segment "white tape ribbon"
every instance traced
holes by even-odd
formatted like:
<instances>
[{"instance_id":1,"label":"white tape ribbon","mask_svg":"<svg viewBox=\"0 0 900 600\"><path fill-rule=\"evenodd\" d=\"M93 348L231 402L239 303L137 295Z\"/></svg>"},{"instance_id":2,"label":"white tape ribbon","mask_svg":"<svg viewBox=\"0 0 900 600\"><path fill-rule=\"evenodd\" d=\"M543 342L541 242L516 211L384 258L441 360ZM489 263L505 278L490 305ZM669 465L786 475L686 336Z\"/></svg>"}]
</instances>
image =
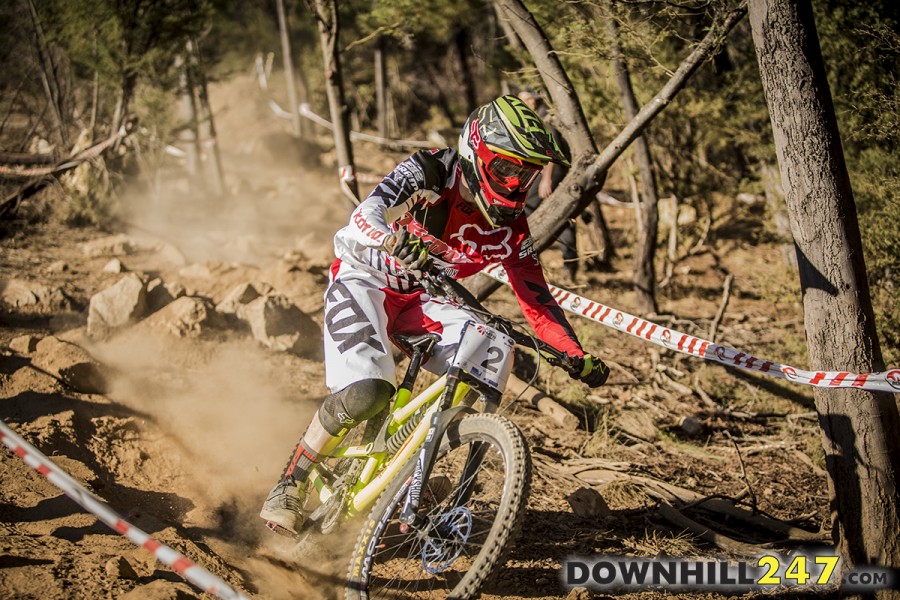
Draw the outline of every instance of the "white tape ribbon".
<instances>
[{"instance_id":1,"label":"white tape ribbon","mask_svg":"<svg viewBox=\"0 0 900 600\"><path fill-rule=\"evenodd\" d=\"M748 353L664 327L557 287L550 284L550 291L561 307L569 312L589 319L622 332L673 350L723 364L786 379L792 382L824 388L849 388L885 392L900 393L900 369L892 369L884 372L860 374L831 371L807 371L773 361L758 358ZM508 276L501 265L494 264L485 269L483 273L509 286Z\"/></svg>"},{"instance_id":2,"label":"white tape ribbon","mask_svg":"<svg viewBox=\"0 0 900 600\"><path fill-rule=\"evenodd\" d=\"M173 549L152 538L145 532L127 522L106 504L82 486L75 480L17 434L0 420L0 440L15 454L78 504L97 517L116 532L126 537L135 544L153 553L156 558L191 583L205 592L227 600L249 600L248 597L234 590L223 580L207 571Z\"/></svg>"}]
</instances>

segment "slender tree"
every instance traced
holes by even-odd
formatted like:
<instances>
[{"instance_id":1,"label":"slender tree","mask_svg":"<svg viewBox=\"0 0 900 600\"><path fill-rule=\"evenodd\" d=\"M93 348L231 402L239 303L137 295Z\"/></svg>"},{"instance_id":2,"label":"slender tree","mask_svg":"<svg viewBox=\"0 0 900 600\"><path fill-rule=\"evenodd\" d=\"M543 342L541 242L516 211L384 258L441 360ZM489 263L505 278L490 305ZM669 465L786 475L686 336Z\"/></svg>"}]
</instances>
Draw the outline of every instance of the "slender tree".
<instances>
[{"instance_id":1,"label":"slender tree","mask_svg":"<svg viewBox=\"0 0 900 600\"><path fill-rule=\"evenodd\" d=\"M209 100L206 66L201 56L199 44L196 40L189 40L186 47L191 60L190 64L198 99L201 116L201 150L204 146L210 150L205 158L208 171L212 177L215 194L222 195L227 193L223 166L214 115Z\"/></svg>"},{"instance_id":2,"label":"slender tree","mask_svg":"<svg viewBox=\"0 0 900 600\"><path fill-rule=\"evenodd\" d=\"M657 245L658 221L658 198L656 180L650 148L645 136L640 134L634 143L641 187L638 196L638 235L634 258L634 270L632 280L637 296L637 307L644 313L657 313L655 256ZM618 23L614 15L610 14L606 18L610 47L615 75L626 117L629 121L635 118L640 110L632 85L630 73L618 39Z\"/></svg>"},{"instance_id":3,"label":"slender tree","mask_svg":"<svg viewBox=\"0 0 900 600\"><path fill-rule=\"evenodd\" d=\"M310 5L318 24L323 57L326 93L328 99L338 159L341 182L351 207L359 202L359 195L354 163L349 123L350 111L345 100L339 46L340 21L335 0L312 0Z\"/></svg>"},{"instance_id":4,"label":"slender tree","mask_svg":"<svg viewBox=\"0 0 900 600\"><path fill-rule=\"evenodd\" d=\"M180 116L181 120L179 137L183 145L186 159L186 167L189 180L194 183L197 175L200 151L199 146L198 124L196 100L193 79L191 75L190 62L185 53L179 53L175 59L175 65L179 73L179 91L181 112Z\"/></svg>"},{"instance_id":5,"label":"slender tree","mask_svg":"<svg viewBox=\"0 0 900 600\"><path fill-rule=\"evenodd\" d=\"M388 135L388 82L386 64L387 45L385 36L378 36L375 44L374 57L376 108L377 112L376 119L378 136L385 139Z\"/></svg>"},{"instance_id":6,"label":"slender tree","mask_svg":"<svg viewBox=\"0 0 900 600\"><path fill-rule=\"evenodd\" d=\"M750 0L750 21L769 112L798 259L810 360L813 369L862 372L880 371L884 368L875 328L854 200L809 0ZM851 564L875 564L900 568L900 499L897 488L897 472L900 467L900 418L896 400L891 395L854 390L829 390L816 388L815 397L834 500L833 507L841 549ZM885 591L884 597L900 598L900 591Z\"/></svg>"},{"instance_id":7,"label":"slender tree","mask_svg":"<svg viewBox=\"0 0 900 600\"><path fill-rule=\"evenodd\" d=\"M299 106L293 64L292 51L287 20L285 12L283 0L276 0L277 14L283 59L284 73L288 95L288 103L293 133L297 137L302 137L302 129L300 115L298 110Z\"/></svg>"}]
</instances>

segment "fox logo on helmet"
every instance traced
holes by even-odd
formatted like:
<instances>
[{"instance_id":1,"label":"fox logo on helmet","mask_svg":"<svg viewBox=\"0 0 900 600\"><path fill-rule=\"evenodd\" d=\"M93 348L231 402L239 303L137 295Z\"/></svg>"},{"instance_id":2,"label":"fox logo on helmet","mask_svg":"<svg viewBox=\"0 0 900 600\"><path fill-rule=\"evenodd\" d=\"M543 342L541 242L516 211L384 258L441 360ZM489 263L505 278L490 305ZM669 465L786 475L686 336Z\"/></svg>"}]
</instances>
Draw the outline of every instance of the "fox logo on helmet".
<instances>
[{"instance_id":1,"label":"fox logo on helmet","mask_svg":"<svg viewBox=\"0 0 900 600\"><path fill-rule=\"evenodd\" d=\"M885 377L886 381L895 389L900 389L900 370L895 369L888 372Z\"/></svg>"}]
</instances>

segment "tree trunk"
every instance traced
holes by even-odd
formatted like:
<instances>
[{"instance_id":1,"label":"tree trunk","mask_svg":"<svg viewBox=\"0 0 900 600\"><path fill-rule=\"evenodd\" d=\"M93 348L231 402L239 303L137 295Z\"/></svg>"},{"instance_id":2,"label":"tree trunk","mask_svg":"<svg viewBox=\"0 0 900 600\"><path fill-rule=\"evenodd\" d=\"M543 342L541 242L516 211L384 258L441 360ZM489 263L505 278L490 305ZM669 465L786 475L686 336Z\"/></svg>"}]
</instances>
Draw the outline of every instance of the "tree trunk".
<instances>
[{"instance_id":1,"label":"tree trunk","mask_svg":"<svg viewBox=\"0 0 900 600\"><path fill-rule=\"evenodd\" d=\"M62 149L67 149L69 144L66 124L63 117L65 113L62 96L59 88L57 70L49 47L33 0L29 0L28 4L34 30L35 48L41 73L41 81L57 126L57 132Z\"/></svg>"},{"instance_id":2,"label":"tree trunk","mask_svg":"<svg viewBox=\"0 0 900 600\"><path fill-rule=\"evenodd\" d=\"M198 42L190 40L187 43L187 51L191 60L190 64L198 94L199 103L202 114L202 146L210 149L210 156L207 162L207 170L211 173L216 194L223 195L227 193L221 156L217 135L214 116L209 101L207 79L205 73L205 67L201 59Z\"/></svg>"},{"instance_id":3,"label":"tree trunk","mask_svg":"<svg viewBox=\"0 0 900 600\"><path fill-rule=\"evenodd\" d=\"M345 100L339 48L339 19L335 0L314 0L313 6L320 33L326 84L326 94L328 99L339 166L339 174L342 186L351 208L359 202L359 195L354 163L349 123L349 107Z\"/></svg>"},{"instance_id":4,"label":"tree trunk","mask_svg":"<svg viewBox=\"0 0 900 600\"><path fill-rule=\"evenodd\" d=\"M637 306L642 313L658 313L658 307L655 290L656 282L655 257L657 245L658 221L658 199L656 181L650 149L645 137L642 133L634 142L640 180L640 188L637 200L638 222L638 233L634 259L633 283L637 297ZM618 23L613 15L607 15L608 33L616 80L619 87L626 119L630 121L636 117L639 111L628 68L618 40Z\"/></svg>"},{"instance_id":5,"label":"tree trunk","mask_svg":"<svg viewBox=\"0 0 900 600\"><path fill-rule=\"evenodd\" d=\"M283 0L276 0L276 5L283 59L284 74L287 88L289 112L291 116L291 121L293 133L297 137L301 137L302 132L297 93L296 89L291 46L287 21L285 13Z\"/></svg>"},{"instance_id":6,"label":"tree trunk","mask_svg":"<svg viewBox=\"0 0 900 600\"><path fill-rule=\"evenodd\" d=\"M781 186L780 173L776 165L765 162L760 164L759 169L761 176L767 208L773 220L779 238L781 254L785 264L795 268L798 266L793 240L790 228L790 220L786 208L784 196L784 191Z\"/></svg>"},{"instance_id":7,"label":"tree trunk","mask_svg":"<svg viewBox=\"0 0 900 600\"><path fill-rule=\"evenodd\" d=\"M811 366L815 369L864 372L884 370L876 334L853 195L846 166L809 0L751 0L749 4L752 32L768 106L797 253ZM816 388L815 394L826 457L826 464L835 498L833 503L843 555L852 564L875 564L895 568L900 567L900 500L897 489L897 470L900 466L900 422L896 400L892 395L854 390L831 390ZM884 597L897 598L900 592L885 592Z\"/></svg>"},{"instance_id":8,"label":"tree trunk","mask_svg":"<svg viewBox=\"0 0 900 600\"><path fill-rule=\"evenodd\" d=\"M183 144L186 157L186 168L191 184L195 183L198 167L199 154L197 128L197 113L192 82L189 72L189 62L181 55L177 55L175 59L175 66L179 73L179 92L181 96L181 129L179 137Z\"/></svg>"},{"instance_id":9,"label":"tree trunk","mask_svg":"<svg viewBox=\"0 0 900 600\"><path fill-rule=\"evenodd\" d=\"M375 45L374 60L375 80L376 102L377 114L376 116L378 136L382 138L388 138L387 97L387 81L386 62L385 58L386 52L386 45L384 36L379 36Z\"/></svg>"},{"instance_id":10,"label":"tree trunk","mask_svg":"<svg viewBox=\"0 0 900 600\"><path fill-rule=\"evenodd\" d=\"M476 97L474 78L469 64L468 55L469 39L465 29L460 29L454 37L454 44L459 62L466 104L467 112L474 110L478 105L477 95Z\"/></svg>"},{"instance_id":11,"label":"tree trunk","mask_svg":"<svg viewBox=\"0 0 900 600\"><path fill-rule=\"evenodd\" d=\"M557 114L556 124L571 149L574 163L581 155L596 154L597 149L575 89L546 36L532 15L520 0L496 0L500 20L505 19L529 51L547 89ZM581 195L579 208L568 215L560 218L552 226L547 243L540 246L539 251L550 245L558 236L569 219L575 217L589 205L591 199L602 186L603 179L598 180L589 198ZM594 223L602 236L604 257L600 260L608 266L613 253L612 240L599 203L596 209L596 219ZM540 215L546 202L542 202L534 215ZM555 191L549 198L556 195Z\"/></svg>"},{"instance_id":12,"label":"tree trunk","mask_svg":"<svg viewBox=\"0 0 900 600\"><path fill-rule=\"evenodd\" d=\"M509 45L513 50L516 56L527 52L518 36L509 23L509 19L504 14L500 6L495 2L493 6L501 29Z\"/></svg>"}]
</instances>

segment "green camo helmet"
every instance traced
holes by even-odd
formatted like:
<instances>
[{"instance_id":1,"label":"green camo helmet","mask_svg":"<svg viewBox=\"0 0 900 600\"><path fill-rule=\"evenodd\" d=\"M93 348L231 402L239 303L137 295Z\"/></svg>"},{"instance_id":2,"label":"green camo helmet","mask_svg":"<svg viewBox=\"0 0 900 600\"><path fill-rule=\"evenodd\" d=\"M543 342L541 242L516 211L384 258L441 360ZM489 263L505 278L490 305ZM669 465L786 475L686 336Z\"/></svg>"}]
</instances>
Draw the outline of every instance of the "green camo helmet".
<instances>
[{"instance_id":1,"label":"green camo helmet","mask_svg":"<svg viewBox=\"0 0 900 600\"><path fill-rule=\"evenodd\" d=\"M514 219L523 211L527 192L544 165L550 162L569 165L568 161L544 121L519 98L507 94L473 111L463 127L459 141L460 160L464 176L480 210L491 225L497 227Z\"/></svg>"}]
</instances>

